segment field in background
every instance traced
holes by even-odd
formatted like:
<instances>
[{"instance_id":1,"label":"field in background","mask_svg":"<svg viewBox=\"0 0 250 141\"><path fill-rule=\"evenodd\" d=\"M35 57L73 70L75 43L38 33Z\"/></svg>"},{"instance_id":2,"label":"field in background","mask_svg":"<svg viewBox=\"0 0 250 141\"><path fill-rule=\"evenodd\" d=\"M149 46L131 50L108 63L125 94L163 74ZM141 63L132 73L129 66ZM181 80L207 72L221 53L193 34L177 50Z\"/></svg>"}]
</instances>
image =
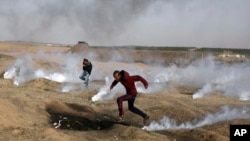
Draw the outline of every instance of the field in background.
<instances>
[{"instance_id":1,"label":"field in background","mask_svg":"<svg viewBox=\"0 0 250 141\"><path fill-rule=\"evenodd\" d=\"M163 46L159 47L155 46L89 46L91 47L106 50L118 50L122 49L127 50L133 50L133 54L134 53L139 56L134 61L139 62L147 63L149 62L151 63L153 62L157 64L159 62L162 64L167 65L170 63L174 63L177 65L186 65L196 60L196 59L200 59L204 58L208 56L212 56L216 58L218 60L224 62L234 62L247 61L250 56L250 49L225 48L213 48L203 47L199 48L195 47L179 47ZM148 62L147 61L145 62L145 58L146 58L148 57L150 58ZM163 64L161 61L164 59ZM142 59L143 57L144 61L140 59Z\"/></svg>"}]
</instances>

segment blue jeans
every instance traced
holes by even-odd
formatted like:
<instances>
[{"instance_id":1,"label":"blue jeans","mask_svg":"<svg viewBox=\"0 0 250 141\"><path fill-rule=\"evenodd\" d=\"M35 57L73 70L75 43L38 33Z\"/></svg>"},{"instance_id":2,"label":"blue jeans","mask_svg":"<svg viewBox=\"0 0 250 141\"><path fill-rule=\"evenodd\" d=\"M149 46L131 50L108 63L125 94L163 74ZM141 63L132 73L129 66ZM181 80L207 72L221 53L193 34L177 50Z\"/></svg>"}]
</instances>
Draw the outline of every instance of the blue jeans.
<instances>
[{"instance_id":1,"label":"blue jeans","mask_svg":"<svg viewBox=\"0 0 250 141\"><path fill-rule=\"evenodd\" d=\"M89 78L90 74L86 71L83 71L81 75L80 74L79 78L84 81L85 85L85 87L88 87Z\"/></svg>"}]
</instances>

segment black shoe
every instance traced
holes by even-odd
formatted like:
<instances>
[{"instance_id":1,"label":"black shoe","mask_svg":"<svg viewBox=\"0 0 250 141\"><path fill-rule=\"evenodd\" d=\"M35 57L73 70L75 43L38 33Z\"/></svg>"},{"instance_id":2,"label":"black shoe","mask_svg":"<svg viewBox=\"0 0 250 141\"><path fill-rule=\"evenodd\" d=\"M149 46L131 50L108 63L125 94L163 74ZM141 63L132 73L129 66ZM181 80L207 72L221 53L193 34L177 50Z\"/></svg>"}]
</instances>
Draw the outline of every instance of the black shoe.
<instances>
[{"instance_id":1,"label":"black shoe","mask_svg":"<svg viewBox=\"0 0 250 141\"><path fill-rule=\"evenodd\" d=\"M151 116L147 115L143 118L143 124L146 125L150 117Z\"/></svg>"}]
</instances>

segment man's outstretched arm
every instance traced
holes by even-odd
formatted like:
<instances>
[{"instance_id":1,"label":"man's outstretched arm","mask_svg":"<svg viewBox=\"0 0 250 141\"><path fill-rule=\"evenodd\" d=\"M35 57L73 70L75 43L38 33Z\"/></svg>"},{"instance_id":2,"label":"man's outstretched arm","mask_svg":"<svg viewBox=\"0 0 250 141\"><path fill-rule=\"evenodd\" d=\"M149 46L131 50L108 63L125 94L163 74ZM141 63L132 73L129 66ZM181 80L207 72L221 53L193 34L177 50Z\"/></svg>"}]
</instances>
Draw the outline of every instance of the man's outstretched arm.
<instances>
[{"instance_id":1,"label":"man's outstretched arm","mask_svg":"<svg viewBox=\"0 0 250 141\"><path fill-rule=\"evenodd\" d=\"M110 88L111 91L113 88L119 81L114 80L111 85Z\"/></svg>"}]
</instances>

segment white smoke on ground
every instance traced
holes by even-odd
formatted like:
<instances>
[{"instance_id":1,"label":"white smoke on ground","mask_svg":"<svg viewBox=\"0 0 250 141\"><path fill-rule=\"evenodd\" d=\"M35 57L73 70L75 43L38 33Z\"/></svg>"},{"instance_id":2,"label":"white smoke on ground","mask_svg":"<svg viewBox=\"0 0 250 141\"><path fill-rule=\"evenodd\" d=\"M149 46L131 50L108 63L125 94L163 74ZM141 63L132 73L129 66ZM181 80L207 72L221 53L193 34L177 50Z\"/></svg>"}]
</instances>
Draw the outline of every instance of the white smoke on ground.
<instances>
[{"instance_id":1,"label":"white smoke on ground","mask_svg":"<svg viewBox=\"0 0 250 141\"><path fill-rule=\"evenodd\" d=\"M250 117L250 109L249 107L235 108L230 108L226 106L223 106L220 111L212 114L207 114L205 117L193 120L194 121L186 121L188 122L180 123L179 124L173 119L168 118L170 117L165 116L159 121L152 121L148 126L144 126L142 129L150 131L164 130L171 129L191 129L201 127L207 125L211 125L219 122L228 121L235 119L249 119Z\"/></svg>"},{"instance_id":2,"label":"white smoke on ground","mask_svg":"<svg viewBox=\"0 0 250 141\"><path fill-rule=\"evenodd\" d=\"M27 55L20 58L16 59L16 61L9 67L7 71L5 71L4 76L5 79L13 79L13 83L16 85L19 85L33 79L34 78L33 73L33 66L32 57L31 55Z\"/></svg>"},{"instance_id":3,"label":"white smoke on ground","mask_svg":"<svg viewBox=\"0 0 250 141\"><path fill-rule=\"evenodd\" d=\"M79 62L81 65L82 58L79 56L71 54L59 54L61 53L54 54L50 54L42 52L38 52L37 54L27 55L22 56L18 57L10 67L5 71L4 76L5 79L13 79L14 84L16 85L20 85L25 84L25 83L34 79L43 78L53 81L60 82L60 83L71 82L82 82L79 78L80 75L82 70L81 66L77 66ZM39 67L39 63L37 67L38 62L42 62L40 66Z\"/></svg>"},{"instance_id":4,"label":"white smoke on ground","mask_svg":"<svg viewBox=\"0 0 250 141\"><path fill-rule=\"evenodd\" d=\"M206 94L212 91L213 90L215 90L211 87L213 86L209 83L207 83L204 87L194 94L193 93L193 97L192 95L193 99L200 98L204 96Z\"/></svg>"},{"instance_id":5,"label":"white smoke on ground","mask_svg":"<svg viewBox=\"0 0 250 141\"><path fill-rule=\"evenodd\" d=\"M109 77L105 77L105 84L104 86L100 88L99 92L90 99L95 102L96 101L109 100L113 98L115 94L115 91L110 91L110 86L112 82L111 82Z\"/></svg>"},{"instance_id":6,"label":"white smoke on ground","mask_svg":"<svg viewBox=\"0 0 250 141\"><path fill-rule=\"evenodd\" d=\"M60 91L66 93L72 91L76 91L83 90L86 88L81 85L77 85L74 83L65 83L61 86Z\"/></svg>"},{"instance_id":7,"label":"white smoke on ground","mask_svg":"<svg viewBox=\"0 0 250 141\"><path fill-rule=\"evenodd\" d=\"M250 87L248 87L250 83L250 75L249 77L250 70L250 66L248 61L234 64L226 64L216 61L212 57L208 57L201 60L197 60L197 61L191 64L186 67L178 68L179 69L166 68L165 72L170 69L174 70L176 71L172 71L171 77L166 77L171 79L163 79L163 80L176 82L178 84L186 86L191 86L196 87L201 89L194 93L193 98L200 98L215 91L217 91L224 95L228 97L237 98L241 100L250 100ZM169 73L162 73L163 76L167 76Z\"/></svg>"},{"instance_id":8,"label":"white smoke on ground","mask_svg":"<svg viewBox=\"0 0 250 141\"><path fill-rule=\"evenodd\" d=\"M249 74L250 70L250 66L248 61L234 64L226 64L219 62L215 61L212 57L208 57L201 60L197 60L197 61L191 64L186 67L176 69L171 76L169 81L174 81L181 85L187 86L191 86L196 87L201 89L194 93L193 98L200 98L215 91L217 91L224 95L228 97L237 98L241 100L250 100L250 87L248 87L250 83L250 78ZM165 77L160 77L163 78Z\"/></svg>"},{"instance_id":9,"label":"white smoke on ground","mask_svg":"<svg viewBox=\"0 0 250 141\"><path fill-rule=\"evenodd\" d=\"M196 87L201 89L194 93L193 98L200 98L215 91L219 92L227 97L238 98L241 100L250 100L250 66L248 61L234 64L224 64L214 60L213 57L209 57L198 60L187 66L179 67L172 65L168 67L158 66L151 66L143 64L114 62L111 59L110 62L100 62L92 61L93 67L92 75L90 77L90 82L96 80L104 80L105 76L113 80L112 74L114 70L126 70L132 75L140 75L146 79L150 84L148 89L145 89L143 85L139 82L135 84L139 92L144 93L150 93L152 94L166 89L168 85L168 82L174 82L179 85ZM4 78L9 79L13 79L13 83L16 85L21 85L31 80L39 78L43 78L62 83L67 83L62 87L62 91L69 91L79 89L78 86L68 86L69 83L82 83L84 82L78 78L82 72L82 67L81 65L83 57L75 54L64 54L60 53L56 54L52 54L41 52L36 53L38 54L22 56L16 59L14 63L4 72ZM37 62L42 62L41 66L37 68ZM102 91L108 92L103 87ZM122 91L125 88L121 88ZM42 68L44 66L47 68Z\"/></svg>"},{"instance_id":10,"label":"white smoke on ground","mask_svg":"<svg viewBox=\"0 0 250 141\"><path fill-rule=\"evenodd\" d=\"M61 90L63 92L68 92L74 90L82 90L84 84L82 80L79 79L79 77L82 73L82 61L83 57L76 54L66 53L68 54L62 53L45 53L44 51L40 51L35 54L24 55L17 58L9 68L5 71L4 76L5 79L12 79L15 85L19 86L28 82L32 80L42 78L61 83L63 84ZM93 66L92 75L90 75L90 89L91 87L91 81L98 80L102 80L106 77L110 77L114 70L118 69L123 71L123 69L135 74L144 72L144 70L139 67L135 64L123 63L119 62L115 62L111 59L110 62L97 62L91 60ZM91 58L97 54L86 52L83 56L87 58ZM142 66L148 68L150 67L145 65L140 64L139 66ZM80 86L77 84L83 83L83 85ZM113 58L114 60L117 58Z\"/></svg>"}]
</instances>

